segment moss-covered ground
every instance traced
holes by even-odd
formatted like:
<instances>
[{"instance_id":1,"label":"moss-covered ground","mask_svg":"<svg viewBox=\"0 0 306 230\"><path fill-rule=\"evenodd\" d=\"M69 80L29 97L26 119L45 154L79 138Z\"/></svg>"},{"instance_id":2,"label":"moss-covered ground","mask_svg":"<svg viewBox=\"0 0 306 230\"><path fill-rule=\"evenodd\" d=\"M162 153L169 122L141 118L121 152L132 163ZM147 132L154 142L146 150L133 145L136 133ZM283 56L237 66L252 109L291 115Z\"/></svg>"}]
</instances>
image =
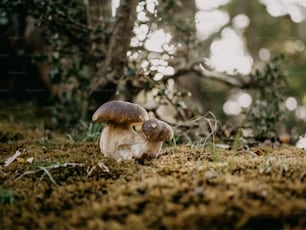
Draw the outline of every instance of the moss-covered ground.
<instances>
[{"instance_id":1,"label":"moss-covered ground","mask_svg":"<svg viewBox=\"0 0 306 230\"><path fill-rule=\"evenodd\" d=\"M216 147L215 151L207 149L201 150L191 146L172 146L164 148L164 153L158 158L142 162L126 161L119 162L103 157L99 150L97 142L73 142L63 135L27 125L1 121L0 129L0 229L305 229L306 223L306 151L289 146L267 147L257 147L247 150L223 150ZM17 152L21 152L19 157L6 167L5 161Z\"/></svg>"}]
</instances>

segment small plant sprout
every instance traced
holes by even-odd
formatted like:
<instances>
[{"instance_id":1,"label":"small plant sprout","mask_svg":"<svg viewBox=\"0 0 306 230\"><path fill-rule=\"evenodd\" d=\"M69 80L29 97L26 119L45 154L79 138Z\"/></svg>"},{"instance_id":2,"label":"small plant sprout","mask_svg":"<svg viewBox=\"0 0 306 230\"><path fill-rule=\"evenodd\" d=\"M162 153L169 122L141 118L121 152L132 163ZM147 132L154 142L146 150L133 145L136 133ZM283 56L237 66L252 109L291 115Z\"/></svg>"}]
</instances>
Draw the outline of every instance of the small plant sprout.
<instances>
[{"instance_id":1,"label":"small plant sprout","mask_svg":"<svg viewBox=\"0 0 306 230\"><path fill-rule=\"evenodd\" d=\"M0 203L3 204L13 204L15 201L15 196L13 192L11 190L7 189L0 189Z\"/></svg>"},{"instance_id":2,"label":"small plant sprout","mask_svg":"<svg viewBox=\"0 0 306 230\"><path fill-rule=\"evenodd\" d=\"M81 120L79 124L74 128L70 134L67 134L68 139L73 142L80 142L93 141L97 139L97 138L101 133L101 127L99 124L95 124L91 122L89 123L85 122Z\"/></svg>"},{"instance_id":3,"label":"small plant sprout","mask_svg":"<svg viewBox=\"0 0 306 230\"><path fill-rule=\"evenodd\" d=\"M241 136L241 130L239 129L236 135L235 136L235 137L232 148L230 161L229 164L229 169L230 173L232 173L234 168L234 159L237 154L238 149L239 145L239 141Z\"/></svg>"},{"instance_id":4,"label":"small plant sprout","mask_svg":"<svg viewBox=\"0 0 306 230\"><path fill-rule=\"evenodd\" d=\"M100 151L106 156L111 157L117 160L128 159L133 159L131 158L139 159L145 156L155 156L159 153L164 140L170 140L173 136L172 128L166 123L156 119L150 119L146 110L142 107L140 105L122 101L109 101L98 108L92 117L92 121L97 122L104 123L105 125L100 138Z\"/></svg>"},{"instance_id":5,"label":"small plant sprout","mask_svg":"<svg viewBox=\"0 0 306 230\"><path fill-rule=\"evenodd\" d=\"M188 136L188 134L184 133L183 134L188 141L189 142L187 145L203 154L205 152L205 148L208 147L210 151L214 154L216 149L215 148L215 136L218 129L218 121L213 113L209 111L209 112L202 116L197 116L195 117L191 120L185 126L194 128L191 130L196 130L199 134L195 139L197 140L193 141L191 137Z\"/></svg>"}]
</instances>

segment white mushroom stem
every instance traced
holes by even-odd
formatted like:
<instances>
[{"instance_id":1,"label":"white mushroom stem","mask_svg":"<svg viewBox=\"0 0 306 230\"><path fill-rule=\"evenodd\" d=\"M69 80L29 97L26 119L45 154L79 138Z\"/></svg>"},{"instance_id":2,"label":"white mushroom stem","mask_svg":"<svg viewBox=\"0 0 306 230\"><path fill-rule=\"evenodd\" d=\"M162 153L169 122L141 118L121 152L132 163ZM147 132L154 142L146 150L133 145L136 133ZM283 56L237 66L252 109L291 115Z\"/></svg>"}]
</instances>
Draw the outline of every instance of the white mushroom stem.
<instances>
[{"instance_id":1,"label":"white mushroom stem","mask_svg":"<svg viewBox=\"0 0 306 230\"><path fill-rule=\"evenodd\" d=\"M151 119L144 122L125 124L121 124L107 123L102 132L100 140L100 149L102 153L106 156L111 157L118 160L125 159L139 159L143 157L153 157L159 154L161 150L164 140L170 140L173 136L173 132L171 127L166 123L156 119ZM141 132L136 132L132 127L138 124L142 126Z\"/></svg>"},{"instance_id":2,"label":"white mushroom stem","mask_svg":"<svg viewBox=\"0 0 306 230\"><path fill-rule=\"evenodd\" d=\"M160 120L156 119L150 119L146 121L145 121L142 126L142 130L144 135L145 141L144 143L146 147L144 148L143 153L145 155L151 157L155 156L159 154L161 150L163 142L166 140L171 140L173 136L173 131L171 127L166 123Z\"/></svg>"},{"instance_id":3,"label":"white mushroom stem","mask_svg":"<svg viewBox=\"0 0 306 230\"><path fill-rule=\"evenodd\" d=\"M135 146L138 150L138 154L134 154L134 158L137 159L144 157L142 156L151 157L157 156L160 152L163 144L163 141L151 141L147 140L143 135L142 141L136 144Z\"/></svg>"},{"instance_id":4,"label":"white mushroom stem","mask_svg":"<svg viewBox=\"0 0 306 230\"><path fill-rule=\"evenodd\" d=\"M123 159L133 159L131 158L140 159L145 155L151 157L156 156L160 151L162 147L163 141L151 141L146 138L143 133L139 133L134 131L132 125L127 126L111 125L107 124L104 128L101 135L100 140L100 149L102 153L106 156L111 157L118 160Z\"/></svg>"},{"instance_id":5,"label":"white mushroom stem","mask_svg":"<svg viewBox=\"0 0 306 230\"><path fill-rule=\"evenodd\" d=\"M110 157L117 159L117 160L122 159L131 159L135 153L136 149L133 151L132 145L136 143L143 143L143 136L139 134L133 130L132 125L117 125L107 124L104 128L101 135L100 140L100 149L103 154Z\"/></svg>"},{"instance_id":6,"label":"white mushroom stem","mask_svg":"<svg viewBox=\"0 0 306 230\"><path fill-rule=\"evenodd\" d=\"M155 156L160 153L163 143L163 141L147 141L149 140L146 141L147 147L147 151L145 153L146 155L151 156Z\"/></svg>"}]
</instances>

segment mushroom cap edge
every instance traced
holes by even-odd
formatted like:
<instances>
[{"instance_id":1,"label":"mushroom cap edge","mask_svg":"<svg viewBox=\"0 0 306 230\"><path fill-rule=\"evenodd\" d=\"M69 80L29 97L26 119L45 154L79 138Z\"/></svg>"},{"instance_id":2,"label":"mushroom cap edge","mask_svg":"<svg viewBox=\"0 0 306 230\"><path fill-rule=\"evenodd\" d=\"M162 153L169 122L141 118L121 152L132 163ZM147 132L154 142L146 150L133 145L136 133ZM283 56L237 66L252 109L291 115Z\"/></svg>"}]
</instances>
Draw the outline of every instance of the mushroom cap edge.
<instances>
[{"instance_id":1,"label":"mushroom cap edge","mask_svg":"<svg viewBox=\"0 0 306 230\"><path fill-rule=\"evenodd\" d=\"M168 141L172 139L174 134L173 135L173 130L171 126L165 122L157 119L149 119L144 122L142 126L142 130L147 139L151 141Z\"/></svg>"},{"instance_id":2,"label":"mushroom cap edge","mask_svg":"<svg viewBox=\"0 0 306 230\"><path fill-rule=\"evenodd\" d=\"M146 110L141 106L137 104L123 101L115 100L111 101L109 101L103 104L96 110L92 116L92 121L95 122L105 123L124 124L132 123L143 122L149 119L149 116Z\"/></svg>"}]
</instances>

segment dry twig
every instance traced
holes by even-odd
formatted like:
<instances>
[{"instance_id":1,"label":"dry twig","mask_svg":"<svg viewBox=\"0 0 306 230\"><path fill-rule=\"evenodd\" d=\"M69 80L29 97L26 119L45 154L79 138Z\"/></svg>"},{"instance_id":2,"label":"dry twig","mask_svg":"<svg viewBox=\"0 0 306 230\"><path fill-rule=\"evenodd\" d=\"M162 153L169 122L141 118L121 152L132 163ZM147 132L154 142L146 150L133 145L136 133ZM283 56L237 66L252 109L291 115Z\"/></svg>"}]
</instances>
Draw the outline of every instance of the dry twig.
<instances>
[{"instance_id":1,"label":"dry twig","mask_svg":"<svg viewBox=\"0 0 306 230\"><path fill-rule=\"evenodd\" d=\"M41 177L40 181L44 176L45 174L49 177L50 181L55 185L58 185L52 176L50 172L50 170L59 168L64 167L85 167L85 164L81 163L73 163L65 162L67 163L57 164L52 165L45 167L41 166L37 167L40 169L35 170L27 171L22 174L15 179L16 180L18 180L27 175L32 174L38 173L43 171L44 173Z\"/></svg>"}]
</instances>

